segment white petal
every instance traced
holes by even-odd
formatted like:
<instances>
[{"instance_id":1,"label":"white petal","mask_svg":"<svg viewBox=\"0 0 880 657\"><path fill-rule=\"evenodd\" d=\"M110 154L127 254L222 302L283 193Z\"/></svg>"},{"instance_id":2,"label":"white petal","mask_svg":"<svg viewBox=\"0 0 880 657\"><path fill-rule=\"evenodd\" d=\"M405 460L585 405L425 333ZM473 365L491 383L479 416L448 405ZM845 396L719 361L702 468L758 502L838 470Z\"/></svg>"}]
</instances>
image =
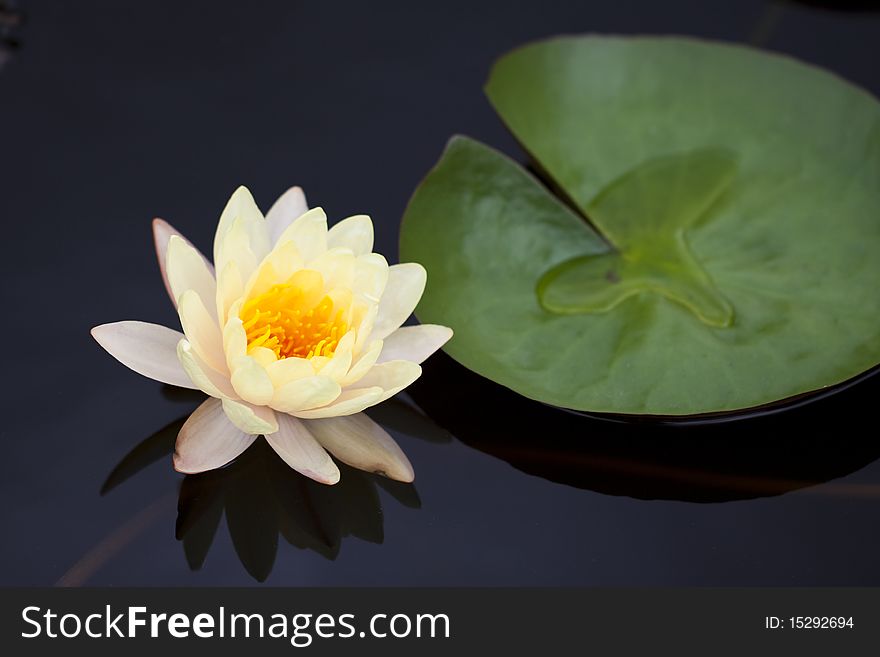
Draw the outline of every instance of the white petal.
<instances>
[{"instance_id":1,"label":"white petal","mask_svg":"<svg viewBox=\"0 0 880 657\"><path fill-rule=\"evenodd\" d=\"M137 321L124 321L96 326L91 331L91 335L104 349L125 366L142 375L161 382L180 387L195 389L196 387L187 375L177 357L176 351L178 342L184 337L182 333L163 326Z\"/></svg>"},{"instance_id":2,"label":"white petal","mask_svg":"<svg viewBox=\"0 0 880 657\"><path fill-rule=\"evenodd\" d=\"M276 416L272 409L264 406L256 406L246 402L222 399L222 407L227 417L233 424L246 433L267 435L279 430Z\"/></svg>"},{"instance_id":3,"label":"white petal","mask_svg":"<svg viewBox=\"0 0 880 657\"><path fill-rule=\"evenodd\" d=\"M402 325L412 313L421 297L425 287L427 275L424 267L416 263L397 264L390 267L388 281L379 304L379 308L372 335L373 339L383 339Z\"/></svg>"},{"instance_id":4,"label":"white petal","mask_svg":"<svg viewBox=\"0 0 880 657\"><path fill-rule=\"evenodd\" d=\"M350 249L357 256L370 253L373 247L374 233L372 222L368 215L355 215L342 220L329 229L327 240L328 248L343 247Z\"/></svg>"},{"instance_id":5,"label":"white petal","mask_svg":"<svg viewBox=\"0 0 880 657\"><path fill-rule=\"evenodd\" d=\"M177 356L184 369L195 386L210 396L218 398L224 398L239 399L235 392L228 378L205 364L195 352L190 342L185 338L181 338L177 347Z\"/></svg>"},{"instance_id":6,"label":"white petal","mask_svg":"<svg viewBox=\"0 0 880 657\"><path fill-rule=\"evenodd\" d=\"M186 290L179 298L178 312L184 333L196 352L203 361L220 373L224 373L228 371L224 356L224 351L221 333L216 321L206 308L200 296L193 290Z\"/></svg>"},{"instance_id":7,"label":"white petal","mask_svg":"<svg viewBox=\"0 0 880 657\"><path fill-rule=\"evenodd\" d=\"M159 218L155 218L152 223L154 242L157 258L164 284L169 295L176 308L177 302L176 296L173 293L168 278L166 270L166 257L168 244L172 236L177 236L184 240L187 244L191 244L183 235L167 222ZM212 264L204 255L199 252L209 270L213 273L214 269Z\"/></svg>"},{"instance_id":8,"label":"white petal","mask_svg":"<svg viewBox=\"0 0 880 657\"><path fill-rule=\"evenodd\" d=\"M389 280L389 267L385 258L379 254L371 253L357 258L352 285L352 291L363 296L371 302L379 302Z\"/></svg>"},{"instance_id":9,"label":"white petal","mask_svg":"<svg viewBox=\"0 0 880 657\"><path fill-rule=\"evenodd\" d=\"M417 379L421 374L421 367L416 363L404 360L395 360L376 365L363 377L357 383L358 387L378 386L384 390L378 401L383 401L404 389Z\"/></svg>"},{"instance_id":10,"label":"white petal","mask_svg":"<svg viewBox=\"0 0 880 657\"><path fill-rule=\"evenodd\" d=\"M168 244L166 258L166 272L171 290L176 300L187 290L192 289L199 295L208 311L216 321L216 283L213 271L208 268L203 258L197 250L178 236L171 236Z\"/></svg>"},{"instance_id":11,"label":"white petal","mask_svg":"<svg viewBox=\"0 0 880 657\"><path fill-rule=\"evenodd\" d=\"M362 470L378 473L398 481L411 482L414 478L413 467L398 445L388 433L363 413L344 417L303 421L307 428L323 446L342 462Z\"/></svg>"},{"instance_id":12,"label":"white petal","mask_svg":"<svg viewBox=\"0 0 880 657\"><path fill-rule=\"evenodd\" d=\"M292 414L298 417L308 419L325 418L348 415L357 413L377 403L385 392L379 387L370 387L368 388L356 388L343 390L332 404L310 410L297 411Z\"/></svg>"},{"instance_id":13,"label":"white petal","mask_svg":"<svg viewBox=\"0 0 880 657\"><path fill-rule=\"evenodd\" d=\"M211 398L202 403L186 421L178 434L173 461L175 470L184 473L196 473L218 468L228 463L247 449L257 436L246 434L231 424L224 413L218 400Z\"/></svg>"},{"instance_id":14,"label":"white petal","mask_svg":"<svg viewBox=\"0 0 880 657\"><path fill-rule=\"evenodd\" d=\"M299 186L294 186L286 191L282 196L277 199L266 215L266 224L270 242L275 244L282 233L293 221L309 210L303 190Z\"/></svg>"},{"instance_id":15,"label":"white petal","mask_svg":"<svg viewBox=\"0 0 880 657\"><path fill-rule=\"evenodd\" d=\"M235 360L231 376L231 383L237 394L244 400L258 406L266 405L271 401L274 393L274 387L265 369L253 358L249 356L242 356Z\"/></svg>"},{"instance_id":16,"label":"white petal","mask_svg":"<svg viewBox=\"0 0 880 657\"><path fill-rule=\"evenodd\" d=\"M330 378L323 376L311 376L303 378L296 379L276 389L274 396L270 404L272 408L285 413L293 413L329 404L338 398L341 392L341 386Z\"/></svg>"},{"instance_id":17,"label":"white petal","mask_svg":"<svg viewBox=\"0 0 880 657\"><path fill-rule=\"evenodd\" d=\"M289 241L294 242L306 266L312 260L327 250L327 220L324 211L320 208L313 208L298 218L288 227L284 231L278 239L279 244Z\"/></svg>"},{"instance_id":18,"label":"white petal","mask_svg":"<svg viewBox=\"0 0 880 657\"><path fill-rule=\"evenodd\" d=\"M344 386L349 386L357 382L370 371L377 361L383 349L383 340L374 340L367 348L349 370L347 374L340 380L340 384Z\"/></svg>"},{"instance_id":19,"label":"white petal","mask_svg":"<svg viewBox=\"0 0 880 657\"><path fill-rule=\"evenodd\" d=\"M319 482L332 485L339 481L340 473L338 468L329 455L306 428L301 421L287 414L278 414L279 430L266 437L267 442L290 467L304 475Z\"/></svg>"},{"instance_id":20,"label":"white petal","mask_svg":"<svg viewBox=\"0 0 880 657\"><path fill-rule=\"evenodd\" d=\"M444 326L428 324L415 326L405 326L398 329L387 337L378 360L380 363L395 360L405 360L420 364L441 347L453 336L453 330Z\"/></svg>"}]
</instances>

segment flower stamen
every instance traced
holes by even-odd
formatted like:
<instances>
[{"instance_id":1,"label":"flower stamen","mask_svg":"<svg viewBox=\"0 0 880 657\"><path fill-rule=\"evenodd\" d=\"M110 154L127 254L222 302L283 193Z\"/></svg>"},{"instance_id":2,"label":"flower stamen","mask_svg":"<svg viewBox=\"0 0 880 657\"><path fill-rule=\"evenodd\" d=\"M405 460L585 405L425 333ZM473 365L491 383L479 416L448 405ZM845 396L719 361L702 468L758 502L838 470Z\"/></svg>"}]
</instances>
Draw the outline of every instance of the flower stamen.
<instances>
[{"instance_id":1,"label":"flower stamen","mask_svg":"<svg viewBox=\"0 0 880 657\"><path fill-rule=\"evenodd\" d=\"M291 357L310 358L316 356L332 356L340 339L347 331L345 308L337 308L331 296L325 295L315 303L315 281L308 281L305 286L297 285L299 281L291 280L290 282L274 285L265 292L250 299L243 305L239 314L247 337L248 353L258 347L269 348L279 359Z\"/></svg>"}]
</instances>

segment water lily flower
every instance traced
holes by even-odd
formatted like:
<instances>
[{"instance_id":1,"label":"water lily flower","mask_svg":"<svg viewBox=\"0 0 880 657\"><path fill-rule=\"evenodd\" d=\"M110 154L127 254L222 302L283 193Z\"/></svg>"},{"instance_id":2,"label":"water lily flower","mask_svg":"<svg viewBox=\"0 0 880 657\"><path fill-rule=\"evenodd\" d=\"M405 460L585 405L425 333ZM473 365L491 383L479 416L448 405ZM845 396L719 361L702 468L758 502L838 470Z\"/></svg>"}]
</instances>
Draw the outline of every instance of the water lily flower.
<instances>
[{"instance_id":1,"label":"water lily flower","mask_svg":"<svg viewBox=\"0 0 880 657\"><path fill-rule=\"evenodd\" d=\"M123 321L94 327L91 334L106 351L135 372L167 384L200 390L210 396L185 422L176 441L174 468L183 473L195 473L221 467L239 456L260 434L290 467L317 481L332 485L340 479L339 469L327 452L346 464L402 481L413 481L413 467L394 440L362 411L402 391L422 374L420 364L453 336L450 328L437 325L401 326L414 310L426 285L426 270L416 262L389 266L385 258L373 252L373 225L368 215L352 216L329 228L322 208L308 209L303 191L296 186L283 194L264 217L247 188L238 188L221 214L214 241L213 265L171 225L157 218L153 224L155 244L164 282L179 315L183 332L140 321Z\"/></svg>"}]
</instances>

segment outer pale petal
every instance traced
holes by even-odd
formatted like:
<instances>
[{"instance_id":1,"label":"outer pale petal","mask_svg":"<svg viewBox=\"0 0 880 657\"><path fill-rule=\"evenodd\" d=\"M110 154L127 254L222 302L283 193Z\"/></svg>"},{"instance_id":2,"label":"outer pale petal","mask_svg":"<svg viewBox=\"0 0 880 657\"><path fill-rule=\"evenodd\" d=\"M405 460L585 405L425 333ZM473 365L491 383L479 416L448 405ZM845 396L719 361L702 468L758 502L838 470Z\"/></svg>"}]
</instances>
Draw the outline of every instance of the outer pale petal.
<instances>
[{"instance_id":1,"label":"outer pale petal","mask_svg":"<svg viewBox=\"0 0 880 657\"><path fill-rule=\"evenodd\" d=\"M350 416L317 420L303 421L307 428L323 446L341 461L359 469L380 474L399 481L410 482L414 479L413 467L398 445L388 433L363 413Z\"/></svg>"},{"instance_id":2,"label":"outer pale petal","mask_svg":"<svg viewBox=\"0 0 880 657\"><path fill-rule=\"evenodd\" d=\"M275 244L282 233L293 221L308 211L305 194L300 187L294 186L286 191L273 205L266 215L266 226L271 244Z\"/></svg>"},{"instance_id":3,"label":"outer pale petal","mask_svg":"<svg viewBox=\"0 0 880 657\"><path fill-rule=\"evenodd\" d=\"M137 321L124 321L96 326L91 331L91 335L104 349L125 366L142 375L161 382L185 388L196 388L184 370L176 355L177 344L184 336L179 332L163 326Z\"/></svg>"},{"instance_id":4,"label":"outer pale petal","mask_svg":"<svg viewBox=\"0 0 880 657\"><path fill-rule=\"evenodd\" d=\"M376 403L381 402L407 387L421 375L421 367L416 363L404 360L395 360L376 365L363 377L357 383L357 387L377 386L383 389L383 393Z\"/></svg>"},{"instance_id":5,"label":"outer pale petal","mask_svg":"<svg viewBox=\"0 0 880 657\"><path fill-rule=\"evenodd\" d=\"M182 337L177 346L177 356L184 369L195 386L210 396L218 398L224 398L239 399L235 392L228 378L206 365L195 352L188 340Z\"/></svg>"},{"instance_id":6,"label":"outer pale petal","mask_svg":"<svg viewBox=\"0 0 880 657\"><path fill-rule=\"evenodd\" d=\"M229 422L218 400L211 398L202 403L186 421L178 434L173 461L176 470L183 473L196 473L218 468L228 463L239 455L252 444L257 436L244 433Z\"/></svg>"},{"instance_id":7,"label":"outer pale petal","mask_svg":"<svg viewBox=\"0 0 880 657\"><path fill-rule=\"evenodd\" d=\"M268 404L272 399L274 392L274 387L264 367L259 364L255 359L249 356L242 356L235 361L231 376L231 383L237 394L243 399L253 404L260 406Z\"/></svg>"},{"instance_id":8,"label":"outer pale petal","mask_svg":"<svg viewBox=\"0 0 880 657\"><path fill-rule=\"evenodd\" d=\"M373 339L383 339L402 325L405 320L411 315L421 297L425 287L427 275L424 267L416 263L404 263L390 267L388 282L382 295L372 335Z\"/></svg>"},{"instance_id":9,"label":"outer pale petal","mask_svg":"<svg viewBox=\"0 0 880 657\"><path fill-rule=\"evenodd\" d=\"M319 408L294 412L295 416L306 419L326 418L349 415L359 412L377 403L385 392L379 387L366 387L343 390L333 403Z\"/></svg>"},{"instance_id":10,"label":"outer pale petal","mask_svg":"<svg viewBox=\"0 0 880 657\"><path fill-rule=\"evenodd\" d=\"M176 308L177 301L169 282L166 270L166 256L168 244L171 237L176 235L182 239L188 244L192 245L183 235L167 222L160 218L154 218L152 224L154 242L157 258L164 284L169 295ZM214 271L213 265L204 255L199 252L209 270Z\"/></svg>"},{"instance_id":11,"label":"outer pale petal","mask_svg":"<svg viewBox=\"0 0 880 657\"><path fill-rule=\"evenodd\" d=\"M326 405L337 399L341 392L341 386L333 380L325 376L317 375L294 380L276 389L274 396L270 404L272 408L285 413L297 413L304 410Z\"/></svg>"},{"instance_id":12,"label":"outer pale petal","mask_svg":"<svg viewBox=\"0 0 880 657\"><path fill-rule=\"evenodd\" d=\"M168 244L166 258L166 271L170 287L175 299L179 299L183 292L192 289L199 295L208 311L216 321L216 283L213 271L208 268L201 254L193 247L178 236L171 236Z\"/></svg>"},{"instance_id":13,"label":"outer pale petal","mask_svg":"<svg viewBox=\"0 0 880 657\"><path fill-rule=\"evenodd\" d=\"M301 421L287 414L277 414L279 427L278 431L266 437L268 443L289 466L304 475L319 482L332 485L339 481L340 471L327 452L309 432Z\"/></svg>"},{"instance_id":14,"label":"outer pale petal","mask_svg":"<svg viewBox=\"0 0 880 657\"><path fill-rule=\"evenodd\" d=\"M228 418L233 424L246 433L267 435L279 430L276 416L272 409L264 406L256 406L246 402L223 399L222 404L223 410Z\"/></svg>"},{"instance_id":15,"label":"outer pale petal","mask_svg":"<svg viewBox=\"0 0 880 657\"><path fill-rule=\"evenodd\" d=\"M228 371L225 361L223 344L220 330L214 318L207 309L200 296L193 290L186 290L179 298L178 312L184 333L196 352L203 361L220 373L224 373Z\"/></svg>"},{"instance_id":16,"label":"outer pale petal","mask_svg":"<svg viewBox=\"0 0 880 657\"><path fill-rule=\"evenodd\" d=\"M453 330L444 326L428 324L401 327L387 337L378 360L380 363L395 360L405 360L420 364L441 347L453 336Z\"/></svg>"},{"instance_id":17,"label":"outer pale petal","mask_svg":"<svg viewBox=\"0 0 880 657\"><path fill-rule=\"evenodd\" d=\"M374 233L372 222L368 215L355 215L342 220L329 229L327 240L328 248L343 247L350 249L357 256L370 253L373 247Z\"/></svg>"},{"instance_id":18,"label":"outer pale petal","mask_svg":"<svg viewBox=\"0 0 880 657\"><path fill-rule=\"evenodd\" d=\"M288 241L293 241L306 265L327 250L327 222L326 215L322 208L313 208L298 218L288 227L284 231L278 239L278 243L282 244Z\"/></svg>"}]
</instances>

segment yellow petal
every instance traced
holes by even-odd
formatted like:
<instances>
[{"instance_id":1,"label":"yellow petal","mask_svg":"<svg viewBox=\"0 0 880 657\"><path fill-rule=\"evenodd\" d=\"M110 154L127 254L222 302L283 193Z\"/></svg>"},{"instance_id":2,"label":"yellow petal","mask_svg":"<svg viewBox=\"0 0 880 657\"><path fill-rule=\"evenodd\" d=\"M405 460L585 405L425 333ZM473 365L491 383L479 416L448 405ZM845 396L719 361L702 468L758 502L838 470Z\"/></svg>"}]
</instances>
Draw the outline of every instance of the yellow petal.
<instances>
[{"instance_id":1,"label":"yellow petal","mask_svg":"<svg viewBox=\"0 0 880 657\"><path fill-rule=\"evenodd\" d=\"M170 287L175 299L179 299L183 292L192 289L198 294L209 313L216 320L216 306L215 302L217 285L213 273L207 266L203 258L196 249L177 236L171 236L168 245L166 259L166 269Z\"/></svg>"},{"instance_id":2,"label":"yellow petal","mask_svg":"<svg viewBox=\"0 0 880 657\"><path fill-rule=\"evenodd\" d=\"M348 249L337 248L328 250L318 256L309 263L309 268L318 272L322 275L326 289L341 288L351 289L354 282L356 259L353 253Z\"/></svg>"},{"instance_id":3,"label":"yellow petal","mask_svg":"<svg viewBox=\"0 0 880 657\"><path fill-rule=\"evenodd\" d=\"M200 296L193 290L188 290L179 296L178 312L184 332L195 351L204 362L219 372L224 374L228 371L224 356L224 350L220 330L215 320L206 308Z\"/></svg>"},{"instance_id":4,"label":"yellow petal","mask_svg":"<svg viewBox=\"0 0 880 657\"><path fill-rule=\"evenodd\" d=\"M386 362L394 360L408 360L420 364L441 347L453 336L453 330L444 326L428 324L415 326L404 326L389 335L385 340L378 362Z\"/></svg>"},{"instance_id":5,"label":"yellow petal","mask_svg":"<svg viewBox=\"0 0 880 657\"><path fill-rule=\"evenodd\" d=\"M358 381L367 374L377 361L383 349L383 340L374 340L361 355L347 373L340 381L340 384L344 386L350 386Z\"/></svg>"},{"instance_id":6,"label":"yellow petal","mask_svg":"<svg viewBox=\"0 0 880 657\"><path fill-rule=\"evenodd\" d=\"M196 473L218 468L228 463L243 452L252 444L256 437L241 431L228 420L218 400L211 398L202 403L186 421L178 434L173 461L175 470L184 473Z\"/></svg>"},{"instance_id":7,"label":"yellow petal","mask_svg":"<svg viewBox=\"0 0 880 657\"><path fill-rule=\"evenodd\" d=\"M273 363L277 362L277 357L273 350L263 347L255 347L250 350L248 354L251 357L260 365L264 368L266 368Z\"/></svg>"},{"instance_id":8,"label":"yellow petal","mask_svg":"<svg viewBox=\"0 0 880 657\"><path fill-rule=\"evenodd\" d=\"M227 319L229 310L233 303L242 297L244 293L244 282L236 262L230 260L220 273L217 283L217 295L216 299L217 313L219 320L219 325L224 326Z\"/></svg>"},{"instance_id":9,"label":"yellow petal","mask_svg":"<svg viewBox=\"0 0 880 657\"><path fill-rule=\"evenodd\" d=\"M303 268L303 261L293 240L278 244L260 264L246 285L244 293L245 298L252 298L263 294L275 285L285 283L299 270Z\"/></svg>"},{"instance_id":10,"label":"yellow petal","mask_svg":"<svg viewBox=\"0 0 880 657\"><path fill-rule=\"evenodd\" d=\"M313 208L298 218L288 227L284 231L278 239L279 244L289 241L294 242L303 260L307 266L309 262L326 251L327 247L327 222L325 212L320 208Z\"/></svg>"},{"instance_id":11,"label":"yellow petal","mask_svg":"<svg viewBox=\"0 0 880 657\"><path fill-rule=\"evenodd\" d=\"M343 247L350 249L357 256L371 253L373 246L374 234L372 222L368 215L355 215L342 220L329 229L327 240L328 248Z\"/></svg>"},{"instance_id":12,"label":"yellow petal","mask_svg":"<svg viewBox=\"0 0 880 657\"><path fill-rule=\"evenodd\" d=\"M238 397L231 385L229 379L204 363L195 352L190 342L185 338L181 338L177 347L177 356L184 369L195 386L210 396L218 398L228 398L237 399Z\"/></svg>"},{"instance_id":13,"label":"yellow petal","mask_svg":"<svg viewBox=\"0 0 880 657\"><path fill-rule=\"evenodd\" d=\"M342 379L348 372L352 362L353 356L352 352L355 342L356 335L354 331L348 331L340 340L334 352L332 357L327 359L320 367L316 367L316 371L321 375L332 379L341 383ZM313 357L313 367L318 359Z\"/></svg>"},{"instance_id":14,"label":"yellow petal","mask_svg":"<svg viewBox=\"0 0 880 657\"><path fill-rule=\"evenodd\" d=\"M389 267L385 258L378 254L372 253L358 257L355 265L354 278L352 285L353 292L362 295L371 302L379 302L389 278Z\"/></svg>"},{"instance_id":15,"label":"yellow petal","mask_svg":"<svg viewBox=\"0 0 880 657\"><path fill-rule=\"evenodd\" d=\"M298 419L283 413L277 415L279 427L278 431L266 437L267 442L290 467L304 475L319 482L332 485L338 482L340 477L339 469L326 451Z\"/></svg>"},{"instance_id":16,"label":"yellow petal","mask_svg":"<svg viewBox=\"0 0 880 657\"><path fill-rule=\"evenodd\" d=\"M249 246L260 259L268 252L268 236L266 232L264 219L249 190L241 185L231 196L222 213L215 233L214 246L214 262L220 272L228 261L221 256L226 238L236 222L244 232ZM260 229L265 237L260 240ZM259 253L261 247L265 249L264 253ZM252 237L255 243L251 245Z\"/></svg>"},{"instance_id":17,"label":"yellow petal","mask_svg":"<svg viewBox=\"0 0 880 657\"><path fill-rule=\"evenodd\" d=\"M278 430L277 418L270 407L253 405L246 402L224 399L222 402L223 410L228 418L233 424L246 433L268 435Z\"/></svg>"},{"instance_id":18,"label":"yellow petal","mask_svg":"<svg viewBox=\"0 0 880 657\"><path fill-rule=\"evenodd\" d=\"M267 365L266 369L275 387L280 388L286 384L298 379L311 376L315 374L313 367L309 360L304 358L288 357Z\"/></svg>"},{"instance_id":19,"label":"yellow petal","mask_svg":"<svg viewBox=\"0 0 880 657\"><path fill-rule=\"evenodd\" d=\"M295 186L286 191L272 206L266 215L266 226L271 244L277 243L278 239L285 229L296 219L309 210L302 188Z\"/></svg>"},{"instance_id":20,"label":"yellow petal","mask_svg":"<svg viewBox=\"0 0 880 657\"><path fill-rule=\"evenodd\" d=\"M249 356L240 356L234 363L231 378L232 385L237 394L245 401L258 406L266 405L273 399L274 387L265 369L253 358Z\"/></svg>"},{"instance_id":21,"label":"yellow petal","mask_svg":"<svg viewBox=\"0 0 880 657\"><path fill-rule=\"evenodd\" d=\"M241 304L239 299L230 309L228 318L223 330L222 339L228 371L232 371L234 363L240 358L247 355L247 336L242 321L238 315Z\"/></svg>"},{"instance_id":22,"label":"yellow petal","mask_svg":"<svg viewBox=\"0 0 880 657\"><path fill-rule=\"evenodd\" d=\"M402 325L412 313L421 297L425 287L427 275L424 267L416 263L405 263L390 267L388 281L379 304L378 312L372 334L373 339L383 339Z\"/></svg>"},{"instance_id":23,"label":"yellow petal","mask_svg":"<svg viewBox=\"0 0 880 657\"><path fill-rule=\"evenodd\" d=\"M250 233L247 223L242 218L236 218L225 235L217 248L218 254L215 259L215 266L222 272L230 262L235 262L242 279L247 281L256 269L263 256L255 251L250 240Z\"/></svg>"},{"instance_id":24,"label":"yellow petal","mask_svg":"<svg viewBox=\"0 0 880 657\"><path fill-rule=\"evenodd\" d=\"M93 338L112 356L128 368L151 379L172 385L187 388L196 388L177 359L176 350L177 344L184 336L179 332L163 326L137 321L123 321L94 327L91 331Z\"/></svg>"},{"instance_id":25,"label":"yellow petal","mask_svg":"<svg viewBox=\"0 0 880 657\"><path fill-rule=\"evenodd\" d=\"M340 461L359 469L380 474L402 482L411 482L414 478L413 468L403 451L388 433L363 413L359 413L345 417L303 421L306 427L323 447L330 451Z\"/></svg>"},{"instance_id":26,"label":"yellow petal","mask_svg":"<svg viewBox=\"0 0 880 657\"><path fill-rule=\"evenodd\" d=\"M376 365L371 368L369 372L357 382L358 387L377 386L384 390L377 403L390 397L407 387L420 376L422 369L418 364L404 360L395 360Z\"/></svg>"},{"instance_id":27,"label":"yellow petal","mask_svg":"<svg viewBox=\"0 0 880 657\"><path fill-rule=\"evenodd\" d=\"M325 405L331 403L340 395L341 389L338 383L327 377L317 375L294 380L276 389L273 399L270 403L271 407L279 411L292 414L303 410Z\"/></svg>"},{"instance_id":28,"label":"yellow petal","mask_svg":"<svg viewBox=\"0 0 880 657\"><path fill-rule=\"evenodd\" d=\"M298 411L290 413L298 417L308 419L325 418L349 415L359 412L375 404L382 397L383 391L380 387L344 389L332 404L309 410Z\"/></svg>"},{"instance_id":29,"label":"yellow petal","mask_svg":"<svg viewBox=\"0 0 880 657\"><path fill-rule=\"evenodd\" d=\"M358 355L367 345L367 340L371 337L378 311L378 304L368 302L358 299L352 306L352 316L350 324L356 331L357 335L354 351Z\"/></svg>"}]
</instances>

